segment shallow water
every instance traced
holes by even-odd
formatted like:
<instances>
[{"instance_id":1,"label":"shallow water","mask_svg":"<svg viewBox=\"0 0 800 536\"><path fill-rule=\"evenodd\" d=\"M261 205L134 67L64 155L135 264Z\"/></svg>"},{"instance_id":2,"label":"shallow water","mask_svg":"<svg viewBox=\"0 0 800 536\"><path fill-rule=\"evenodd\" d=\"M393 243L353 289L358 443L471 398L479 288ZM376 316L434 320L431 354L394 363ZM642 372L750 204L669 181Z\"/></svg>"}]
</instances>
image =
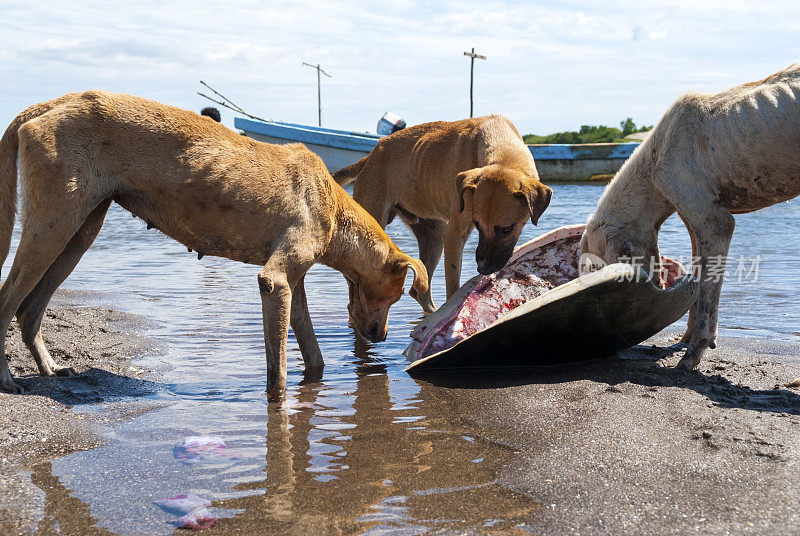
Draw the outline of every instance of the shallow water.
<instances>
[{"instance_id":1,"label":"shallow water","mask_svg":"<svg viewBox=\"0 0 800 536\"><path fill-rule=\"evenodd\" d=\"M321 381L304 380L299 349L290 332L288 395L296 410L268 406L264 392L266 379L259 296L256 281L258 268L208 256L199 261L181 245L152 230L114 204L97 241L63 287L100 292L97 302L155 320L147 335L168 343L168 351L146 363L155 369L168 362L170 368L160 376L161 388L149 397L165 406L115 428L106 446L37 466L32 475L46 493L47 515L72 533L102 532L101 527L120 534L166 534L175 530L166 521L174 516L163 512L152 502L187 491L214 500L214 512L225 519L213 530L249 533L421 533L433 530L520 530L539 506L536 498L512 492L495 481L495 470L515 452L469 433L467 424L438 395L440 388L412 380L403 370L409 330L421 317L419 306L407 294L391 309L389 337L381 344L358 343L348 323L346 283L340 274L322 266L313 267L306 279L309 307L326 365ZM798 200L739 217L731 251L733 274L742 255L748 270L756 256L761 255L757 281L728 278L723 289L719 328L722 335L799 341L800 309L797 305L800 278ZM595 184L556 184L554 198L538 227L526 226L521 241L563 225L585 222L603 189ZM246 459L218 459L186 465L173 457L173 448L189 435L218 435ZM676 216L667 221L659 239L664 255L690 257L689 238ZM414 255L417 246L409 231L397 220L386 231L402 249ZM466 247L462 282L476 273L474 255L477 233ZM440 265L432 284L435 303L444 302L444 275Z\"/></svg>"}]
</instances>

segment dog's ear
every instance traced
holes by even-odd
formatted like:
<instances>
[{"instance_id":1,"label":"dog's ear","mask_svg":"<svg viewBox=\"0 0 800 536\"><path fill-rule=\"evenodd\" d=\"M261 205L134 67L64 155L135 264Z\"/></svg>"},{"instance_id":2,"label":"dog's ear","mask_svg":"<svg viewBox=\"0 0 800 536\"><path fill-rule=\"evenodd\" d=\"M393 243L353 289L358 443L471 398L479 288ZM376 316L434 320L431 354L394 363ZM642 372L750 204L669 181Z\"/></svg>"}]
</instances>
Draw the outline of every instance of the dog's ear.
<instances>
[{"instance_id":1,"label":"dog's ear","mask_svg":"<svg viewBox=\"0 0 800 536\"><path fill-rule=\"evenodd\" d=\"M459 173L456 178L457 189L459 197L459 212L463 212L465 207L464 194L466 190L473 192L477 187L481 174L482 168L477 168Z\"/></svg>"},{"instance_id":2,"label":"dog's ear","mask_svg":"<svg viewBox=\"0 0 800 536\"><path fill-rule=\"evenodd\" d=\"M536 181L537 184L525 185L519 190L514 192L514 196L526 200L533 225L538 225L538 220L541 215L548 207L552 196L552 189L547 186Z\"/></svg>"},{"instance_id":3,"label":"dog's ear","mask_svg":"<svg viewBox=\"0 0 800 536\"><path fill-rule=\"evenodd\" d=\"M404 255L403 258L397 261L394 271L396 275L406 274L409 267L414 271L414 279L412 287L418 294L425 294L428 289L428 277L426 269L423 263L419 260L406 255Z\"/></svg>"}]
</instances>

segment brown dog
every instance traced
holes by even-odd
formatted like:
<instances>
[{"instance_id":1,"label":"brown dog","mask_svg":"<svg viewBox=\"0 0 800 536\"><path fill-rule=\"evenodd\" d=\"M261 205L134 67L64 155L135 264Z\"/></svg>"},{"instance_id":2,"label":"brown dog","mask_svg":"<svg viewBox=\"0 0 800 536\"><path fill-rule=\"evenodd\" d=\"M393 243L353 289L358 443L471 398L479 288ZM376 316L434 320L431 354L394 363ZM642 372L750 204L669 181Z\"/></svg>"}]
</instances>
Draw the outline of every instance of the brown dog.
<instances>
[{"instance_id":1,"label":"brown dog","mask_svg":"<svg viewBox=\"0 0 800 536\"><path fill-rule=\"evenodd\" d=\"M530 219L535 226L551 200L552 190L539 181L533 158L513 124L504 117L498 115L451 122L434 122L417 125L382 138L368 156L336 173L333 178L342 185L356 180L353 197L384 227L398 214L414 233L430 280L444 249L447 298L459 288L463 247L473 228L477 227L480 235L476 256L479 273L489 274L501 269L508 261L524 225ZM429 290L421 294L413 288L411 293L427 313L436 310Z\"/></svg>"},{"instance_id":2,"label":"brown dog","mask_svg":"<svg viewBox=\"0 0 800 536\"><path fill-rule=\"evenodd\" d=\"M204 116L136 97L97 91L71 94L30 107L13 120L0 141L0 264L7 256L14 222L18 155L22 200L22 235L10 273L0 289L0 391L22 392L13 381L5 357L5 334L16 313L26 345L31 351L43 376L70 372L56 365L44 345L40 327L45 309L55 289L64 281L96 237L112 200L196 252L264 266L258 275L265 335L268 392L271 399L281 398L286 382L286 347L288 324L295 332L307 370L324 365L309 316L303 284L304 273L317 261L343 272L352 290L351 316L358 330L368 339L378 342L386 337L388 308L401 297L408 267L415 271L414 288L420 293L427 291L427 277L423 264L400 251L372 218L333 181L321 160L300 144L274 146L243 137Z\"/></svg>"}]
</instances>

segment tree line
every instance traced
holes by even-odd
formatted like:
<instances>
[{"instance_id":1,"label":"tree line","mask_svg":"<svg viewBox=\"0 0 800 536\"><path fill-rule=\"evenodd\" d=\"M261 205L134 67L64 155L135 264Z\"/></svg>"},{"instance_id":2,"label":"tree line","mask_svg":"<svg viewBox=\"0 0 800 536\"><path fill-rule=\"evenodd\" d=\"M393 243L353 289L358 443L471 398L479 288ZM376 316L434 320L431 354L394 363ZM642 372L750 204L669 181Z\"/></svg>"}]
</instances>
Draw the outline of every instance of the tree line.
<instances>
[{"instance_id":1,"label":"tree line","mask_svg":"<svg viewBox=\"0 0 800 536\"><path fill-rule=\"evenodd\" d=\"M547 135L526 134L522 138L526 144L572 144L595 143L623 142L626 136L636 132L642 132L651 130L653 126L644 126L638 127L630 117L620 122L619 128L602 125L595 126L591 125L582 125L579 131L569 131L559 132Z\"/></svg>"}]
</instances>

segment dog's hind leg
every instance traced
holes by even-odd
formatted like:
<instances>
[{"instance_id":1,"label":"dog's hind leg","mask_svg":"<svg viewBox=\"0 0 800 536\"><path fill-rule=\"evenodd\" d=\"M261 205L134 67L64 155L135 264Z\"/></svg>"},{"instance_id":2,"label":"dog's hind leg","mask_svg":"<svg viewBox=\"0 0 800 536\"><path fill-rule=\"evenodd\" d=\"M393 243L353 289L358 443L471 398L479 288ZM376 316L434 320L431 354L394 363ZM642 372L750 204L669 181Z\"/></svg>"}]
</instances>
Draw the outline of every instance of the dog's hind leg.
<instances>
[{"instance_id":1,"label":"dog's hind leg","mask_svg":"<svg viewBox=\"0 0 800 536\"><path fill-rule=\"evenodd\" d=\"M47 306L53 294L74 269L83 255L94 241L102 226L111 201L109 198L97 206L34 288L23 301L16 313L23 340L35 359L41 375L45 376L58 375L68 375L72 373L71 368L57 365L48 352L41 333L41 322Z\"/></svg>"},{"instance_id":2,"label":"dog's hind leg","mask_svg":"<svg viewBox=\"0 0 800 536\"><path fill-rule=\"evenodd\" d=\"M413 288L408 292L422 307L427 314L435 311L436 307L432 299L431 292L433 273L441 258L444 245L444 230L447 222L438 220L420 219L415 223L407 223L416 237L418 243L420 259L425 266L428 276L428 291L424 294L419 296Z\"/></svg>"},{"instance_id":3,"label":"dog's hind leg","mask_svg":"<svg viewBox=\"0 0 800 536\"><path fill-rule=\"evenodd\" d=\"M11 321L25 298L29 295L64 249L92 210L83 210L79 203L68 202L66 198L56 198L45 196L38 192L42 202L29 209L23 224L21 239L8 277L0 289L0 390L7 392L22 392L22 388L13 382L5 358L5 337Z\"/></svg>"},{"instance_id":4,"label":"dog's hind leg","mask_svg":"<svg viewBox=\"0 0 800 536\"><path fill-rule=\"evenodd\" d=\"M690 310L687 325L687 329L679 342L683 344L688 344L694 332L697 313L697 301L695 301ZM690 240L691 238L692 257L691 261L692 265L692 273L700 272L699 261L696 241L693 233L689 229ZM687 225L687 231L689 228L687 223Z\"/></svg>"},{"instance_id":5,"label":"dog's hind leg","mask_svg":"<svg viewBox=\"0 0 800 536\"><path fill-rule=\"evenodd\" d=\"M385 179L381 176L376 177L372 174L362 172L359 176L355 184L353 191L353 199L373 217L382 228L386 227L393 217L393 208L394 204L389 198L389 193L386 186Z\"/></svg>"},{"instance_id":6,"label":"dog's hind leg","mask_svg":"<svg viewBox=\"0 0 800 536\"><path fill-rule=\"evenodd\" d=\"M734 231L735 223L734 217L720 205L712 193L697 185L707 184L702 177L691 177L689 173L680 174L676 173L659 182L658 187L668 200L673 203L694 239L699 259L699 285L694 326L694 330L689 338L688 347L677 367L687 370L692 370L697 367L706 349L716 347L719 301L730 242Z\"/></svg>"},{"instance_id":7,"label":"dog's hind leg","mask_svg":"<svg viewBox=\"0 0 800 536\"><path fill-rule=\"evenodd\" d=\"M322 355L316 336L314 332L312 322L308 310L304 285L304 276L296 284L292 293L291 311L290 324L298 343L304 362L306 370L319 369L324 366Z\"/></svg>"}]
</instances>

